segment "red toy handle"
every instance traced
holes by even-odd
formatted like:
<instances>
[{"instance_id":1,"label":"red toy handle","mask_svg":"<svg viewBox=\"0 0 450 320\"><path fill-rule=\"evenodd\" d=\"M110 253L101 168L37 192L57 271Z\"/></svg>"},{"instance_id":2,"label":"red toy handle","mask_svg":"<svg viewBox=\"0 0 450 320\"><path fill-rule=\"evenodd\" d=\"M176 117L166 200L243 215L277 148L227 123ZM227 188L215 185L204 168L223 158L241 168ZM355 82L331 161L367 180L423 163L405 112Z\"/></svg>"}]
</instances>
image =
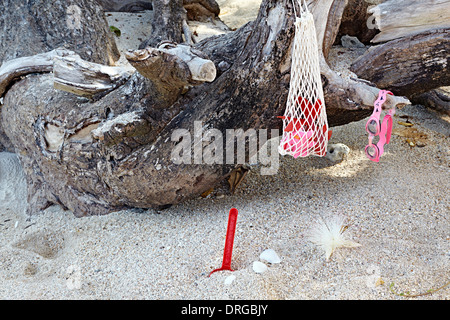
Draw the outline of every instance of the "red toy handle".
<instances>
[{"instance_id":1,"label":"red toy handle","mask_svg":"<svg viewBox=\"0 0 450 320\"><path fill-rule=\"evenodd\" d=\"M231 267L232 253L234 241L238 211L236 208L232 208L229 213L227 231L223 256L222 267L218 269L213 270L209 275L209 276L213 273L217 271L227 270L232 271Z\"/></svg>"}]
</instances>

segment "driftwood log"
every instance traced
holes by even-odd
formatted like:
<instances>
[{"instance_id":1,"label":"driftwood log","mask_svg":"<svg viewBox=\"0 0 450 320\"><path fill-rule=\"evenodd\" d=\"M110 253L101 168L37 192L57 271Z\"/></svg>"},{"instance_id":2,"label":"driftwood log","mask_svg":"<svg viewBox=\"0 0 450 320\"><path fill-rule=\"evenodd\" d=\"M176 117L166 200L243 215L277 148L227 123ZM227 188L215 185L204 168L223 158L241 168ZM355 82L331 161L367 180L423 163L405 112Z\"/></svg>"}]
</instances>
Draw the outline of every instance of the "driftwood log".
<instances>
[{"instance_id":1,"label":"driftwood log","mask_svg":"<svg viewBox=\"0 0 450 320\"><path fill-rule=\"evenodd\" d=\"M437 29L450 29L450 0L389 0L368 9L368 13L372 14L374 25L380 32L370 41L374 43L380 43L404 37L408 37L432 30Z\"/></svg>"},{"instance_id":2,"label":"driftwood log","mask_svg":"<svg viewBox=\"0 0 450 320\"><path fill-rule=\"evenodd\" d=\"M450 1L446 0L411 0L388 0L368 10L374 15L376 27L382 31L371 41L376 43L385 42L371 48L352 65L351 70L361 78L373 82L377 87L390 90L396 94L411 97L421 94L441 86L450 84L450 73L449 69L450 57Z\"/></svg>"},{"instance_id":3,"label":"driftwood log","mask_svg":"<svg viewBox=\"0 0 450 320\"><path fill-rule=\"evenodd\" d=\"M205 131L217 133L214 138L225 137L227 129L280 129L281 121L276 117L284 113L290 78L290 49L294 36L294 19L292 1L263 0L257 19L234 32L205 39L188 50L190 57L183 60L176 52L184 46L158 47L159 40L183 42L175 38L183 35L182 23L162 18L157 29L142 50L128 53L128 59L136 69L135 73L103 71L99 74L108 85L106 90L86 93L90 87L78 86L79 82L90 81L92 73L86 72L85 63L109 64L82 57L73 64L81 76L68 87L70 92L54 90L63 79L71 78L68 72L57 72L58 68L65 68L71 60L64 57L54 59L53 74L48 69L22 76L19 80L0 85L5 88L1 110L3 132L7 134L23 165L28 183L28 212L33 215L54 202L73 211L76 216L103 214L129 207L159 207L174 204L200 194L216 185L243 164L235 162L203 161L201 157L216 143ZM370 82L358 79L349 80L342 78L328 66L324 53L334 42L346 0L309 0L309 6L315 17L321 56L321 71L330 126L359 120L370 114L379 89ZM179 6L164 7L153 4L155 16L185 19L181 1L172 1ZM180 138L192 140L186 155L194 155L191 163L174 163L173 150L180 144ZM107 44L102 39L99 45L90 48L92 56L108 61ZM386 106L390 107L406 105L410 100L400 96L390 96ZM95 3L90 3L89 14L102 16L102 10L95 10ZM8 52L20 51L21 42L11 43ZM76 35L63 35L69 44L78 41ZM187 135L174 137L176 129L184 129ZM14 25L14 21L0 17L1 23ZM232 141L239 140L237 134Z\"/></svg>"},{"instance_id":4,"label":"driftwood log","mask_svg":"<svg viewBox=\"0 0 450 320\"><path fill-rule=\"evenodd\" d=\"M412 98L413 103L423 105L431 109L433 109L439 112L450 116L450 87L444 87L435 89Z\"/></svg>"},{"instance_id":5,"label":"driftwood log","mask_svg":"<svg viewBox=\"0 0 450 320\"><path fill-rule=\"evenodd\" d=\"M366 79L374 83L381 88L389 88L394 94L409 96L409 97L429 91L441 85L450 83L450 71L448 67L450 60L450 29L447 30L437 29L411 36L390 41L382 45L374 47L352 64L351 70L357 74L361 78Z\"/></svg>"}]
</instances>

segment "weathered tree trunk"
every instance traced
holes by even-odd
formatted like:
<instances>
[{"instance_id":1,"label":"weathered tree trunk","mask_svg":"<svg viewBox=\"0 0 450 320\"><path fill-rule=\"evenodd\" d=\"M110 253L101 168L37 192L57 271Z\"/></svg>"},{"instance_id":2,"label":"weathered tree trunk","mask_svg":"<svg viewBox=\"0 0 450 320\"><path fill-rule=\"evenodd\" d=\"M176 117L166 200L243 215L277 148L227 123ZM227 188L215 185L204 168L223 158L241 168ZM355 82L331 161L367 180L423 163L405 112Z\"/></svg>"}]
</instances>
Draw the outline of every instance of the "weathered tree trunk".
<instances>
[{"instance_id":1,"label":"weathered tree trunk","mask_svg":"<svg viewBox=\"0 0 450 320\"><path fill-rule=\"evenodd\" d=\"M86 60L106 65L111 65L120 57L112 34L109 30L102 9L95 1L87 0L58 0L54 1L40 0L27 1L23 0L0 0L0 65L4 62L13 58L31 56L39 53L43 53L61 47L74 51Z\"/></svg>"},{"instance_id":2,"label":"weathered tree trunk","mask_svg":"<svg viewBox=\"0 0 450 320\"><path fill-rule=\"evenodd\" d=\"M348 0L348 3L344 11L340 27L338 31L338 38L340 39L342 36L347 35L356 37L364 44L369 45L374 36L380 32L373 24L373 19L370 19L371 15L368 11L369 6L372 5L368 1L364 0Z\"/></svg>"},{"instance_id":3,"label":"weathered tree trunk","mask_svg":"<svg viewBox=\"0 0 450 320\"><path fill-rule=\"evenodd\" d=\"M10 60L17 58L25 58L20 63L20 67L16 68L9 63L10 71L5 64L0 76L0 82L7 87L0 86L0 99L9 85L26 74L37 72L50 72L53 68L52 55L49 59L48 52L54 49L63 48L76 51L83 59L105 65L113 64L120 57L112 34L109 30L101 8L95 2L88 0L59 0L55 1L37 0L30 1L18 0L0 0L0 66ZM14 148L3 128L0 120L0 150L6 150L13 152ZM26 57L42 54L48 58L46 62L37 57L30 59Z\"/></svg>"},{"instance_id":4,"label":"weathered tree trunk","mask_svg":"<svg viewBox=\"0 0 450 320\"><path fill-rule=\"evenodd\" d=\"M214 129L225 137L227 129L274 129L282 126L278 116L283 114L289 88L291 55L290 50L294 35L294 18L291 0L263 0L256 20L231 33L206 39L195 46L201 59L212 61L217 68L216 79L212 82L199 82L191 77L195 72L178 59L154 49L146 49L154 58L139 60L139 51L128 57L138 70L121 85L107 88L112 91L89 95L89 99L54 89L59 77L48 73L31 74L18 81L4 85L6 92L1 112L3 127L17 151L27 176L29 213L34 214L51 203L58 203L70 209L78 216L106 213L128 207L155 207L178 203L213 187L236 169L235 161L228 164L224 161L209 162L201 156L214 145L210 136L197 134L203 130ZM330 29L339 25L343 0L310 0L310 8L315 16L321 55L321 69L330 126L361 119L370 113L379 90L363 81L344 79L328 67L323 51L333 43L337 33ZM161 17L160 25L148 43L154 44L163 40L181 41L183 18L182 0L171 2L173 6L162 6L163 1L153 3L156 17ZM176 129L186 129L187 136L192 138L188 153L194 156L191 163L175 163L172 152L180 141L172 137ZM410 102L402 97L390 96L387 106L402 105ZM164 75L158 79L153 68L168 65ZM69 44L79 41L76 35L63 35ZM21 43L11 43L10 53L21 48ZM176 85L161 84L167 79L176 80ZM110 73L105 72L107 82L115 78ZM87 10L88 14L101 16L101 12ZM107 45L99 45L94 53L99 53ZM178 19L173 24L162 17ZM177 99L170 102L169 93ZM82 86L81 93L87 91Z\"/></svg>"},{"instance_id":5,"label":"weathered tree trunk","mask_svg":"<svg viewBox=\"0 0 450 320\"><path fill-rule=\"evenodd\" d=\"M186 11L182 6L183 0L173 0L167 1L160 0L162 1L153 1L153 7L155 12L152 24L152 36L141 44L139 48L143 49L147 47L156 47L161 41L166 40L178 43L183 43L183 22L187 20Z\"/></svg>"}]
</instances>

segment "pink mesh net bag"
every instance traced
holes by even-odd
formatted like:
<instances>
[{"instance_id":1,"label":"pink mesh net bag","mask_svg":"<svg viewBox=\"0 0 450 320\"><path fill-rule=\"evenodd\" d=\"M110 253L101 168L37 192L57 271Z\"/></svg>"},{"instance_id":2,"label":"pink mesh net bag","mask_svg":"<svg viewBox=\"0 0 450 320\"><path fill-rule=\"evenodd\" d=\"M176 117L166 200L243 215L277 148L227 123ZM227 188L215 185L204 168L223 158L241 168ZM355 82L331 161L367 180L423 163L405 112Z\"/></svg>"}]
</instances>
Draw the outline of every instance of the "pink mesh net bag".
<instances>
[{"instance_id":1,"label":"pink mesh net bag","mask_svg":"<svg viewBox=\"0 0 450 320\"><path fill-rule=\"evenodd\" d=\"M315 156L325 156L327 149L327 144L332 132L328 130L328 125L319 65L319 55L316 32L313 15L308 9L305 3L298 0L300 11L300 17L296 15L295 30L295 35L292 53L290 88L284 116L280 117L283 121L283 134L280 141L279 152L282 155L290 155L296 158L300 157Z\"/></svg>"}]
</instances>

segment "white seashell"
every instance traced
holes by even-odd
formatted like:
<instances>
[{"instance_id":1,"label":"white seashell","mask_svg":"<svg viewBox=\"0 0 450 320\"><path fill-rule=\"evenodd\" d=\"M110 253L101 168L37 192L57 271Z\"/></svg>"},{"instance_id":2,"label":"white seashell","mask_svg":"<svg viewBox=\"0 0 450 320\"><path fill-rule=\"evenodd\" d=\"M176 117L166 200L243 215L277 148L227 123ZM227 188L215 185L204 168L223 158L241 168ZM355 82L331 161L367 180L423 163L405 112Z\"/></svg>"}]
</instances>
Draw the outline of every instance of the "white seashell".
<instances>
[{"instance_id":1,"label":"white seashell","mask_svg":"<svg viewBox=\"0 0 450 320\"><path fill-rule=\"evenodd\" d=\"M252 267L254 272L258 273L262 273L266 271L267 271L268 267L263 263L259 261L254 261L253 263L253 267Z\"/></svg>"},{"instance_id":2,"label":"white seashell","mask_svg":"<svg viewBox=\"0 0 450 320\"><path fill-rule=\"evenodd\" d=\"M350 150L350 148L344 144L340 143L336 144L329 144L327 147L327 152L325 156L328 159L334 162L341 161L349 154Z\"/></svg>"},{"instance_id":3,"label":"white seashell","mask_svg":"<svg viewBox=\"0 0 450 320\"><path fill-rule=\"evenodd\" d=\"M260 255L260 259L269 263L273 264L280 263L281 261L280 257L277 254L273 249L265 249Z\"/></svg>"},{"instance_id":4,"label":"white seashell","mask_svg":"<svg viewBox=\"0 0 450 320\"><path fill-rule=\"evenodd\" d=\"M236 278L236 276L235 275L231 275L227 277L224 282L225 285L231 285L232 283Z\"/></svg>"}]
</instances>

